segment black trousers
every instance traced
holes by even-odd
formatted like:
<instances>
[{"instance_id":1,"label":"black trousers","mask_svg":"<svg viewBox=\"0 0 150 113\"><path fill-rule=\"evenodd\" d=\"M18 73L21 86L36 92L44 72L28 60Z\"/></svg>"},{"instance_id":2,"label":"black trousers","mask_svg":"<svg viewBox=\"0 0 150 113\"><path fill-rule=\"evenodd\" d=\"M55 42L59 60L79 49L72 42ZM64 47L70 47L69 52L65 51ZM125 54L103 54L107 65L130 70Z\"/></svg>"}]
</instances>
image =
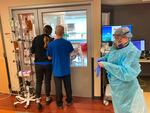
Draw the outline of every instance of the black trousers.
<instances>
[{"instance_id":1,"label":"black trousers","mask_svg":"<svg viewBox=\"0 0 150 113\"><path fill-rule=\"evenodd\" d=\"M43 79L44 79L45 85L45 92L47 97L50 96L51 86L51 81L52 69L52 65L50 64L48 65L35 65L36 79L36 86L35 90L36 98L40 98L41 96L41 91Z\"/></svg>"},{"instance_id":2,"label":"black trousers","mask_svg":"<svg viewBox=\"0 0 150 113\"><path fill-rule=\"evenodd\" d=\"M59 106L63 104L62 98L63 100L62 87L62 81L63 81L66 93L67 98L66 99L67 102L72 102L72 92L71 83L71 79L70 75L66 75L68 76L60 77L54 77L55 84L56 94L56 104Z\"/></svg>"}]
</instances>

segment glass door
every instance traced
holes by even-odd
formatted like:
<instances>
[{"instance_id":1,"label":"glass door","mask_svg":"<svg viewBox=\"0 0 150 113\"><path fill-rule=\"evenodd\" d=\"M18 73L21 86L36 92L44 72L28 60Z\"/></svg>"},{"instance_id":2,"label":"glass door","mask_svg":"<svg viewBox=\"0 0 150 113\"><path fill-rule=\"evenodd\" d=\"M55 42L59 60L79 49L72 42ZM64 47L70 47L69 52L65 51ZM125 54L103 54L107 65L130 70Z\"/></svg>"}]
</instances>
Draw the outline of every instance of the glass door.
<instances>
[{"instance_id":1,"label":"glass door","mask_svg":"<svg viewBox=\"0 0 150 113\"><path fill-rule=\"evenodd\" d=\"M14 47L15 50L14 51L16 55L16 62L18 67L18 71L23 70L27 70L31 65L34 61L34 57L30 58L30 49L32 42L32 41L37 34L39 34L39 31L37 15L37 10L15 10L17 11L13 11L14 29L14 35L13 39Z\"/></svg>"},{"instance_id":2,"label":"glass door","mask_svg":"<svg viewBox=\"0 0 150 113\"><path fill-rule=\"evenodd\" d=\"M90 97L91 97L92 92L91 87L91 54L92 54L90 50L91 44L91 35L89 31L90 27L90 7L88 6L75 6L77 7L71 6L73 7L63 7L44 9L39 9L38 11L39 21L40 31L42 34L42 29L44 25L51 25L53 29L52 36L52 38L55 34L55 27L60 24L64 26L65 30L64 37L63 37L71 42L75 50L73 57L71 60L71 70L73 95L77 96Z\"/></svg>"},{"instance_id":3,"label":"glass door","mask_svg":"<svg viewBox=\"0 0 150 113\"><path fill-rule=\"evenodd\" d=\"M57 6L55 9L54 7L48 8L27 9L23 10L13 10L14 26L14 37L13 41L14 43L14 47L16 54L17 71L30 69L29 64L35 59L29 59L28 55L31 44L30 44L34 37L39 34L42 34L43 27L47 24L52 26L53 30L52 36L56 35L55 34L55 29L56 25L60 24L64 26L65 28L65 33L63 38L64 38L70 41L75 49L76 50L71 60L71 72L72 84L73 94L74 96L87 97L91 97L92 95L92 80L91 67L92 41L91 33L92 33L90 25L91 21L90 4L83 5L83 3L80 7L80 5L64 6ZM52 86L52 93L55 94L55 87L53 83Z\"/></svg>"},{"instance_id":4,"label":"glass door","mask_svg":"<svg viewBox=\"0 0 150 113\"><path fill-rule=\"evenodd\" d=\"M24 73L29 73L32 75L29 77L36 77L34 76L33 76L32 72L36 72L34 70L34 64L33 66L34 59L35 58L30 55L30 50L32 43L32 41L37 34L39 34L39 31L37 15L37 10L31 9L33 10L27 10L29 9L24 10L14 10L12 11L13 21L12 29L13 31L13 37L12 42L14 46L14 50L13 51L15 55L14 63L15 61L17 68L16 72L17 74L18 75L15 74L17 80L18 82L17 75L20 76L19 78L19 82L20 88L23 87L21 86L24 79L20 79L20 78L24 76ZM35 78L31 78L29 79L35 81ZM13 77L10 79L13 80ZM12 85L13 86L15 84L12 84ZM13 83L14 83L15 82L10 82Z\"/></svg>"},{"instance_id":5,"label":"glass door","mask_svg":"<svg viewBox=\"0 0 150 113\"><path fill-rule=\"evenodd\" d=\"M20 39L31 40L38 34L39 34L38 20L37 15L37 10L33 10L35 9L31 10L14 10L13 13L14 27L16 39Z\"/></svg>"}]
</instances>

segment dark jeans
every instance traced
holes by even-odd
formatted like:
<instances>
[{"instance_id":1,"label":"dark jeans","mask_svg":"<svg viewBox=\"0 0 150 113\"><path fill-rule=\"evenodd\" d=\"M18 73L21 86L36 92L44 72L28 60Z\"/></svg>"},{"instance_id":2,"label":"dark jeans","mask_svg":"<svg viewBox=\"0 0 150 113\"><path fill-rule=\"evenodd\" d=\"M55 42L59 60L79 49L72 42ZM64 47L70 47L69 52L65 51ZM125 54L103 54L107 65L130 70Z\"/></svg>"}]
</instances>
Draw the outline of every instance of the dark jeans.
<instances>
[{"instance_id":1,"label":"dark jeans","mask_svg":"<svg viewBox=\"0 0 150 113\"><path fill-rule=\"evenodd\" d=\"M43 79L44 77L45 83L45 90L46 96L50 96L51 86L51 81L52 69L52 65L48 64L50 65L35 65L36 79L36 89L35 90L36 98L40 98L41 96L41 91Z\"/></svg>"},{"instance_id":2,"label":"dark jeans","mask_svg":"<svg viewBox=\"0 0 150 113\"><path fill-rule=\"evenodd\" d=\"M66 93L67 98L66 99L67 102L72 102L72 92L71 83L71 79L70 75L66 75L68 76L60 77L54 77L55 84L56 94L56 103L59 107L60 106L63 104L62 98L63 100L62 87L62 80L64 83L64 85Z\"/></svg>"}]
</instances>

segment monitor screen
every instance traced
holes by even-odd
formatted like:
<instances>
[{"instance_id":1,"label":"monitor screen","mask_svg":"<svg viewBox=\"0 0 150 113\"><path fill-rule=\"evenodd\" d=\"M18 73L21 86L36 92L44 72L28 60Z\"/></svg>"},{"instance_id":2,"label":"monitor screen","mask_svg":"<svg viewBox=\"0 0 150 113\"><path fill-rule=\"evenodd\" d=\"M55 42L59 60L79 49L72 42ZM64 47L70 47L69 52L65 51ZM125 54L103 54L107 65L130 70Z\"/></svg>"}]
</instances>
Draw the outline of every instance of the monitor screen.
<instances>
[{"instance_id":1,"label":"monitor screen","mask_svg":"<svg viewBox=\"0 0 150 113\"><path fill-rule=\"evenodd\" d=\"M102 26L102 42L110 42L114 41L114 36L113 35L116 29L120 28L121 27L128 27L131 33L132 31L132 25L121 25L119 26Z\"/></svg>"},{"instance_id":2,"label":"monitor screen","mask_svg":"<svg viewBox=\"0 0 150 113\"><path fill-rule=\"evenodd\" d=\"M131 41L139 50L144 51L145 49L145 40L133 40Z\"/></svg>"}]
</instances>

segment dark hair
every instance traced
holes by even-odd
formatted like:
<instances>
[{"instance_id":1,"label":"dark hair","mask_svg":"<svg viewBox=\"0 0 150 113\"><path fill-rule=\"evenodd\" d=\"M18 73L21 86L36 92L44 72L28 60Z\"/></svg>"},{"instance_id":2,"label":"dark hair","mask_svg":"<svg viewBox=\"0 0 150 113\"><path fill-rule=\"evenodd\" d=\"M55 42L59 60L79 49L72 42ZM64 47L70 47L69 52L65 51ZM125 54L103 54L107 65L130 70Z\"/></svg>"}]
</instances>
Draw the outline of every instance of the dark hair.
<instances>
[{"instance_id":1,"label":"dark hair","mask_svg":"<svg viewBox=\"0 0 150 113\"><path fill-rule=\"evenodd\" d=\"M49 25L45 25L43 29L43 33L49 35L52 33L52 27Z\"/></svg>"}]
</instances>

